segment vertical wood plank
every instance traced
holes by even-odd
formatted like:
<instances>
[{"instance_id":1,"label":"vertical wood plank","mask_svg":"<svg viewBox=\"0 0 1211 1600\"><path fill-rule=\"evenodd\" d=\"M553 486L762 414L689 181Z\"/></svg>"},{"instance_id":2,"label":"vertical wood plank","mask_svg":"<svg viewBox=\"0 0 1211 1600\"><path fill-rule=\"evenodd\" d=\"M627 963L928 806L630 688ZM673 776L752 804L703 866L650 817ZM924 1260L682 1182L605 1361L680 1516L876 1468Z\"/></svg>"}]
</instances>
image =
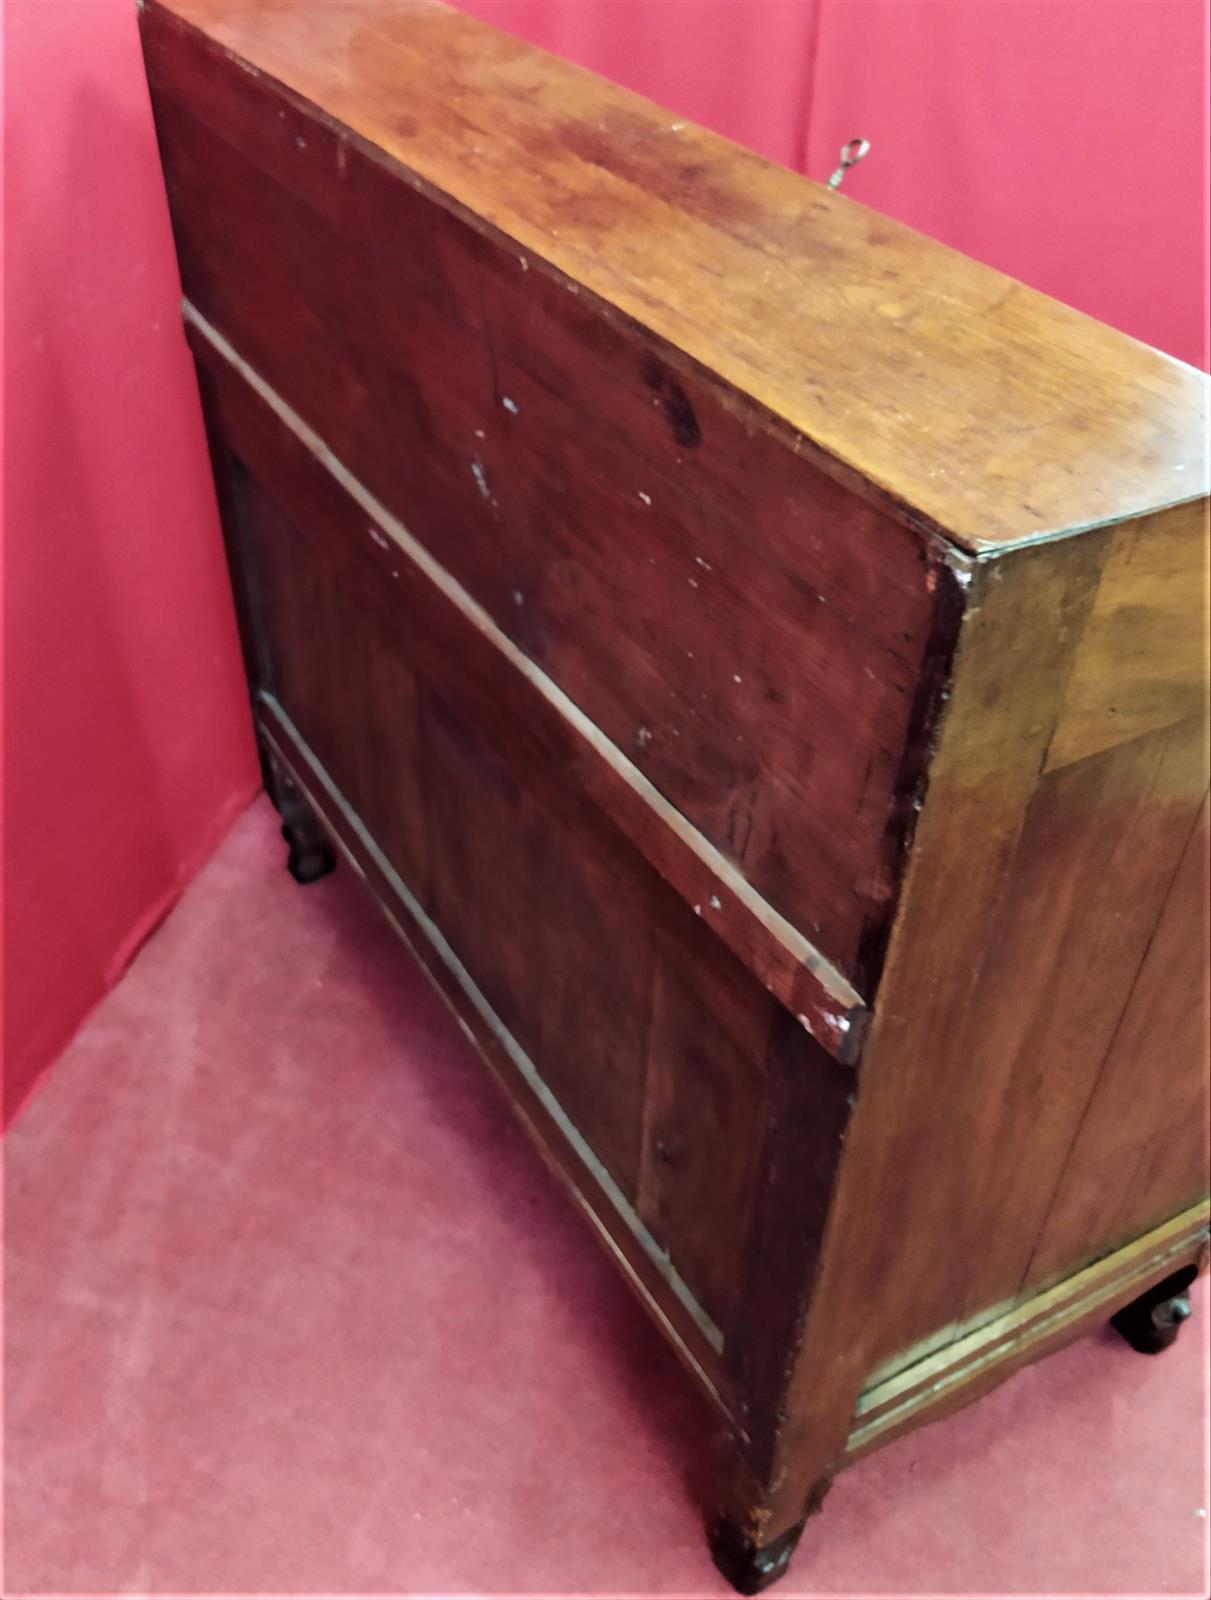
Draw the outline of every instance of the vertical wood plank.
<instances>
[{"instance_id":1,"label":"vertical wood plank","mask_svg":"<svg viewBox=\"0 0 1211 1600\"><path fill-rule=\"evenodd\" d=\"M534 939L542 955L531 976L528 1001L540 1014L541 1046L536 1060L543 1077L633 1203L640 1193L641 1141L647 1076L646 1031L657 928L671 911L654 876L607 821L589 807L583 807L578 821L544 807L540 824L543 836L542 875L538 894L528 896ZM686 1258L687 1240L677 1235L679 1271L698 1289ZM700 1033L709 1025L706 1011L699 1018Z\"/></svg>"},{"instance_id":2,"label":"vertical wood plank","mask_svg":"<svg viewBox=\"0 0 1211 1600\"><path fill-rule=\"evenodd\" d=\"M1023 1285L1023 1296L1041 1291L1073 1268L1096 1238L1107 1247L1124 1244L1182 1211L1206 1193L1211 1165L1211 1108L1208 1103L1208 1032L1211 1025L1211 944L1206 906L1211 822L1207 801L1189 837L1160 918L1064 1168Z\"/></svg>"},{"instance_id":3,"label":"vertical wood plank","mask_svg":"<svg viewBox=\"0 0 1211 1600\"><path fill-rule=\"evenodd\" d=\"M917 685L937 620L932 591L940 549L828 479L767 428L735 416L733 400L705 375L676 375L638 328L616 325L519 264L515 254L349 150L345 169L319 156L330 131L302 135L317 152L304 184L275 168L276 130L237 149L205 105L160 99L157 125L177 203L174 212L186 291L199 310L511 637L782 915L860 986L873 979L869 955L882 952L920 765ZM270 85L241 83L276 124L277 100Z\"/></svg>"},{"instance_id":4,"label":"vertical wood plank","mask_svg":"<svg viewBox=\"0 0 1211 1600\"><path fill-rule=\"evenodd\" d=\"M790 1461L787 1452L796 1373L809 1356L803 1344L821 1260L821 1249L854 1102L855 1074L824 1054L786 1012L777 1012L767 1054L756 1187L730 1337L725 1350L747 1439L733 1445L724 1463L720 1483L720 1507L735 1534L759 1548L774 1542L803 1516L811 1493L822 1494L832 1469L826 1457ZM836 1351L831 1349L813 1376L813 1385L826 1395Z\"/></svg>"},{"instance_id":5,"label":"vertical wood plank","mask_svg":"<svg viewBox=\"0 0 1211 1600\"><path fill-rule=\"evenodd\" d=\"M728 1330L744 1312L740 1287L745 1228L752 1201L766 1093L764 1079L769 1038L779 1009L770 1001L754 1006L751 977L685 906L670 909L655 944L650 1018L647 1031L647 1074L639 1212L657 1240L677 1240L685 1272L717 1323Z\"/></svg>"},{"instance_id":6,"label":"vertical wood plank","mask_svg":"<svg viewBox=\"0 0 1211 1600\"><path fill-rule=\"evenodd\" d=\"M982 979L979 1023L969 1038L968 1072L984 1102L977 1122L964 1116L971 1102L959 1101L944 1161L960 1162L959 1140L989 1138L987 1181L973 1185L937 1250L964 1284L952 1313L959 1324L1018 1295L1051 1204L1181 857L1206 780L1201 727L1183 723L1130 740L1044 777L1030 803L1014 859L1013 878L990 933L996 959ZM1110 1246L1110 1206L1101 1217L1089 1216L1090 1230L1064 1266L1073 1272ZM1192 1071L1192 1063L1177 1061L1156 1074L1151 1092L1158 1097L1170 1093L1174 1076ZM1098 1167L1104 1189L1112 1192L1120 1172L1104 1162ZM1148 1126L1141 1084L1136 1138Z\"/></svg>"}]
</instances>

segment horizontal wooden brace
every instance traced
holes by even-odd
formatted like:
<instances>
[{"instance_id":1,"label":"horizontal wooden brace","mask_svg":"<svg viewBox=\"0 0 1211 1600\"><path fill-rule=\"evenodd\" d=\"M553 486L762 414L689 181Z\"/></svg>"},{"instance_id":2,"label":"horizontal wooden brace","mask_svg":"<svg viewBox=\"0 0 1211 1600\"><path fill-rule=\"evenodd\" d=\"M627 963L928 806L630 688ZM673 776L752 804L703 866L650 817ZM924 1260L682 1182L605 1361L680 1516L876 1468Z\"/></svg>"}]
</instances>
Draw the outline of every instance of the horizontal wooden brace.
<instances>
[{"instance_id":1,"label":"horizontal wooden brace","mask_svg":"<svg viewBox=\"0 0 1211 1600\"><path fill-rule=\"evenodd\" d=\"M869 1011L862 996L811 942L755 890L732 861L693 826L551 678L494 621L484 609L383 504L331 452L310 427L187 300L182 308L196 356L212 365L218 360L234 371L371 520L373 541L369 548L388 576L402 558L428 581L433 605L446 605L497 652L501 671L515 673L533 689L528 710L583 790L752 973L835 1059L852 1065L860 1050Z\"/></svg>"},{"instance_id":2,"label":"horizontal wooden brace","mask_svg":"<svg viewBox=\"0 0 1211 1600\"><path fill-rule=\"evenodd\" d=\"M957 1409L1007 1377L1011 1372L1077 1336L1086 1327L1106 1319L1150 1286L1185 1264L1198 1260L1206 1245L1211 1214L1211 1202L1202 1202L1039 1295L1034 1295L929 1356L888 1377L860 1395L846 1449L847 1462L900 1433Z\"/></svg>"},{"instance_id":3,"label":"horizontal wooden brace","mask_svg":"<svg viewBox=\"0 0 1211 1600\"><path fill-rule=\"evenodd\" d=\"M698 1384L733 1429L743 1431L734 1413L718 1361L724 1347L723 1334L696 1299L619 1188L569 1120L527 1056L497 1016L439 930L391 866L280 705L270 695L260 695L255 706L260 735L358 876L365 881L392 927L429 978L463 1030L508 1093L511 1104L554 1174L569 1190Z\"/></svg>"}]
</instances>

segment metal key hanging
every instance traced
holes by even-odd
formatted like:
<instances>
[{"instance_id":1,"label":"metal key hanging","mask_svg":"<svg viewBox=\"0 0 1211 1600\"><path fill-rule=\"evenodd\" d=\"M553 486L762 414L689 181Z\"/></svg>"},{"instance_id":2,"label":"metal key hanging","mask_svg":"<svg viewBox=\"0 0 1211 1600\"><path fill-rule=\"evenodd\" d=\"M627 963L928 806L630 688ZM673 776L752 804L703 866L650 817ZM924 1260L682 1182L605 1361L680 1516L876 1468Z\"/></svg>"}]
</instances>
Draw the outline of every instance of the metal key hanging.
<instances>
[{"instance_id":1,"label":"metal key hanging","mask_svg":"<svg viewBox=\"0 0 1211 1600\"><path fill-rule=\"evenodd\" d=\"M853 138L842 146L839 155L840 163L827 182L827 187L834 191L839 188L847 171L861 161L870 150L870 142L863 138Z\"/></svg>"}]
</instances>

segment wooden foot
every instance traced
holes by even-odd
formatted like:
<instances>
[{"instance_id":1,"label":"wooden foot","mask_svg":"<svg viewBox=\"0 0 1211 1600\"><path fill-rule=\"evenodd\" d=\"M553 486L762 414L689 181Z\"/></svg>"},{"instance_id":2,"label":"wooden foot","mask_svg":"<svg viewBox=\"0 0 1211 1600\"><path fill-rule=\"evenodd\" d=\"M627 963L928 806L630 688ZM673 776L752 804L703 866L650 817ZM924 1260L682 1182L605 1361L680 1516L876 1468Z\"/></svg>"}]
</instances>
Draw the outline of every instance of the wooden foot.
<instances>
[{"instance_id":1,"label":"wooden foot","mask_svg":"<svg viewBox=\"0 0 1211 1600\"><path fill-rule=\"evenodd\" d=\"M289 846L288 870L298 883L305 885L318 880L334 870L336 863L334 851L320 822L297 788L279 774L275 787L274 799L282 818L282 834Z\"/></svg>"},{"instance_id":2,"label":"wooden foot","mask_svg":"<svg viewBox=\"0 0 1211 1600\"><path fill-rule=\"evenodd\" d=\"M754 1595L764 1591L784 1575L808 1518L819 1510L831 1484L831 1477L824 1477L812 1488L802 1519L769 1543L759 1544L749 1530L752 1524L752 1516L741 1519L730 1513L721 1513L711 1522L708 1532L709 1545L715 1565L728 1582L742 1595Z\"/></svg>"},{"instance_id":3,"label":"wooden foot","mask_svg":"<svg viewBox=\"0 0 1211 1600\"><path fill-rule=\"evenodd\" d=\"M1191 1314L1191 1307L1187 1292L1196 1275L1196 1268L1188 1267L1172 1275L1130 1303L1111 1318L1111 1325L1138 1353L1155 1354L1168 1349L1176 1340L1181 1327Z\"/></svg>"},{"instance_id":4,"label":"wooden foot","mask_svg":"<svg viewBox=\"0 0 1211 1600\"><path fill-rule=\"evenodd\" d=\"M725 1579L742 1595L756 1595L777 1581L785 1572L803 1529L804 1522L800 1522L768 1546L759 1548L731 1516L719 1516L709 1529L710 1550L716 1566Z\"/></svg>"},{"instance_id":5,"label":"wooden foot","mask_svg":"<svg viewBox=\"0 0 1211 1600\"><path fill-rule=\"evenodd\" d=\"M258 742L266 792L282 818L282 834L289 846L288 869L297 882L306 886L333 871L336 864L335 854L321 823L300 791L262 738Z\"/></svg>"}]
</instances>

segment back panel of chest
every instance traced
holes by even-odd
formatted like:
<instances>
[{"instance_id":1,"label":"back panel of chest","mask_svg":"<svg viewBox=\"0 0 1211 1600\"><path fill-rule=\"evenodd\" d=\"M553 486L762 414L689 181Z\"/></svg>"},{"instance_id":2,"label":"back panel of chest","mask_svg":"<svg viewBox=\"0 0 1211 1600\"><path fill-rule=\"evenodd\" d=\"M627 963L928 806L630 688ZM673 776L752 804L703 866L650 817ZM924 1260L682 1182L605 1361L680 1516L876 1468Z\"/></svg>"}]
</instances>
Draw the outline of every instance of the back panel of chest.
<instances>
[{"instance_id":1,"label":"back panel of chest","mask_svg":"<svg viewBox=\"0 0 1211 1600\"><path fill-rule=\"evenodd\" d=\"M394 173L259 77L212 69L202 47L182 38L159 51L152 36L148 56L185 289L190 301L517 643L705 838L734 861L755 891L861 991L874 981L918 773L913 737L922 669L935 627L935 579L916 537L815 469L746 402L522 252Z\"/></svg>"},{"instance_id":2,"label":"back panel of chest","mask_svg":"<svg viewBox=\"0 0 1211 1600\"><path fill-rule=\"evenodd\" d=\"M698 1375L731 1415L743 1388L729 1341L751 1307L746 1246L756 1215L766 1122L788 1074L810 1078L809 1115L819 1121L814 1160L822 1201L830 1184L854 1080L712 930L706 917L716 894L690 905L634 843L635 818L620 828L595 774L601 758L577 739L512 667L221 354L196 329L193 334L263 739L336 834L354 845L350 858L439 971L482 1045Z\"/></svg>"}]
</instances>

